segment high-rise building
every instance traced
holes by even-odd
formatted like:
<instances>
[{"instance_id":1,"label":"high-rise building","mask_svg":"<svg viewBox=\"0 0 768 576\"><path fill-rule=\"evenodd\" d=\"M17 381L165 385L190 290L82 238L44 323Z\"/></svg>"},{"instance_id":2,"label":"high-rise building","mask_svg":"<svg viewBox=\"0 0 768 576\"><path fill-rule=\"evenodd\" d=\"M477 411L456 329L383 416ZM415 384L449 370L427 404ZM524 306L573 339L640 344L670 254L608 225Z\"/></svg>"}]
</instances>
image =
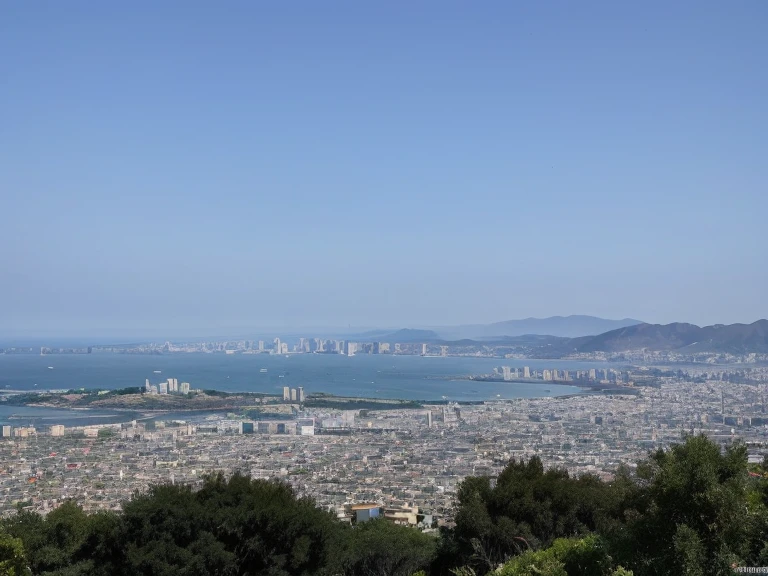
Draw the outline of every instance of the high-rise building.
<instances>
[{"instance_id":1,"label":"high-rise building","mask_svg":"<svg viewBox=\"0 0 768 576\"><path fill-rule=\"evenodd\" d=\"M285 386L284 388L283 386L283 400L286 401L290 401L291 397L291 392L289 387Z\"/></svg>"},{"instance_id":2,"label":"high-rise building","mask_svg":"<svg viewBox=\"0 0 768 576\"><path fill-rule=\"evenodd\" d=\"M502 369L503 380L508 381L512 379L511 370L512 369L508 366L503 366Z\"/></svg>"},{"instance_id":3,"label":"high-rise building","mask_svg":"<svg viewBox=\"0 0 768 576\"><path fill-rule=\"evenodd\" d=\"M432 411L430 410L428 410L426 414L427 420L427 426L431 428L432 426Z\"/></svg>"},{"instance_id":4,"label":"high-rise building","mask_svg":"<svg viewBox=\"0 0 768 576\"><path fill-rule=\"evenodd\" d=\"M297 395L298 401L298 402L303 403L305 400L305 395L303 387L298 387Z\"/></svg>"},{"instance_id":5,"label":"high-rise building","mask_svg":"<svg viewBox=\"0 0 768 576\"><path fill-rule=\"evenodd\" d=\"M190 385L190 383L186 382L182 382L180 385L180 392L183 394L189 394L191 390Z\"/></svg>"},{"instance_id":6,"label":"high-rise building","mask_svg":"<svg viewBox=\"0 0 768 576\"><path fill-rule=\"evenodd\" d=\"M428 347L426 343L423 343L421 346L421 354L422 356L426 356L427 355Z\"/></svg>"},{"instance_id":7,"label":"high-rise building","mask_svg":"<svg viewBox=\"0 0 768 576\"><path fill-rule=\"evenodd\" d=\"M163 382L159 384L159 393L162 394L167 394L168 392L168 384L167 382Z\"/></svg>"},{"instance_id":8,"label":"high-rise building","mask_svg":"<svg viewBox=\"0 0 768 576\"><path fill-rule=\"evenodd\" d=\"M274 353L279 354L281 353L282 349L280 338L279 337L274 339Z\"/></svg>"},{"instance_id":9,"label":"high-rise building","mask_svg":"<svg viewBox=\"0 0 768 576\"><path fill-rule=\"evenodd\" d=\"M50 431L51 436L56 437L62 437L64 436L65 428L63 425L52 425Z\"/></svg>"},{"instance_id":10,"label":"high-rise building","mask_svg":"<svg viewBox=\"0 0 768 576\"><path fill-rule=\"evenodd\" d=\"M526 366L524 366L523 371L523 377L527 379L531 377L530 371L530 367Z\"/></svg>"},{"instance_id":11,"label":"high-rise building","mask_svg":"<svg viewBox=\"0 0 768 576\"><path fill-rule=\"evenodd\" d=\"M350 356L354 356L356 352L357 348L357 344L353 342L347 342L347 355Z\"/></svg>"},{"instance_id":12,"label":"high-rise building","mask_svg":"<svg viewBox=\"0 0 768 576\"><path fill-rule=\"evenodd\" d=\"M264 350L264 342L263 340L259 340L258 343L258 350L261 352L265 351Z\"/></svg>"},{"instance_id":13,"label":"high-rise building","mask_svg":"<svg viewBox=\"0 0 768 576\"><path fill-rule=\"evenodd\" d=\"M290 399L292 402L296 402L297 400L297 391L295 388L291 388L293 389L290 389Z\"/></svg>"},{"instance_id":14,"label":"high-rise building","mask_svg":"<svg viewBox=\"0 0 768 576\"><path fill-rule=\"evenodd\" d=\"M0 434L3 438L7 438L11 437L12 431L12 427L9 425L3 425L0 429Z\"/></svg>"}]
</instances>

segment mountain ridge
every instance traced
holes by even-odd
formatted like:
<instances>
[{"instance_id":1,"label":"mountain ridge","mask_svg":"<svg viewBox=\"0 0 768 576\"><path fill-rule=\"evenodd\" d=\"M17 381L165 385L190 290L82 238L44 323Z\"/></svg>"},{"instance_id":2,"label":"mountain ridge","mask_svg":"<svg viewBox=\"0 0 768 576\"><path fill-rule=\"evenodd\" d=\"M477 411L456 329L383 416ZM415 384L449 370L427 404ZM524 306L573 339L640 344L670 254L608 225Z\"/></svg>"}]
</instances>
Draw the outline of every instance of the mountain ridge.
<instances>
[{"instance_id":1,"label":"mountain ridge","mask_svg":"<svg viewBox=\"0 0 768 576\"><path fill-rule=\"evenodd\" d=\"M483 339L499 337L511 337L535 335L573 338L583 336L598 335L612 330L643 323L642 321L629 318L618 320L608 319L586 315L571 315L567 316L554 316L543 318L530 317L522 319L501 321L488 324L478 324L436 327L431 328L446 340L463 339Z\"/></svg>"},{"instance_id":2,"label":"mountain ridge","mask_svg":"<svg viewBox=\"0 0 768 576\"><path fill-rule=\"evenodd\" d=\"M740 354L747 353L768 353L768 320L761 319L749 324L734 323L729 325L717 324L703 327L686 323L652 324L643 323L614 330L595 336L580 344L575 349L579 352L616 352L645 349L652 351L712 352Z\"/></svg>"}]
</instances>

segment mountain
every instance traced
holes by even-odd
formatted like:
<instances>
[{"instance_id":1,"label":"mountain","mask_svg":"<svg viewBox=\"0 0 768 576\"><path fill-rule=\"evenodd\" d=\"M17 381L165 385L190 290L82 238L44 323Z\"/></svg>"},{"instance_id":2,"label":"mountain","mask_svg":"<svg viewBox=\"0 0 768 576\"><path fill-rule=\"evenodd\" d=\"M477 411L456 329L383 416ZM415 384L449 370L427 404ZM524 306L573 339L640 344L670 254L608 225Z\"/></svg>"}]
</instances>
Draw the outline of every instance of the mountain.
<instances>
[{"instance_id":1,"label":"mountain","mask_svg":"<svg viewBox=\"0 0 768 576\"><path fill-rule=\"evenodd\" d=\"M610 331L634 325L642 324L641 321L628 318L620 320L613 320L584 315L556 316L545 318L531 318L505 321L482 325L470 325L435 328L441 338L450 339L472 338L481 339L504 337L514 337L528 335L545 335L572 338L584 336L598 335Z\"/></svg>"},{"instance_id":2,"label":"mountain","mask_svg":"<svg viewBox=\"0 0 768 576\"><path fill-rule=\"evenodd\" d=\"M742 354L747 353L768 353L768 320L763 319L750 324L713 325L704 327L683 323L675 323L663 325L645 323L610 331L577 343L571 342L574 349L580 352L593 352L597 351L610 352L644 349L655 351L706 352Z\"/></svg>"}]
</instances>

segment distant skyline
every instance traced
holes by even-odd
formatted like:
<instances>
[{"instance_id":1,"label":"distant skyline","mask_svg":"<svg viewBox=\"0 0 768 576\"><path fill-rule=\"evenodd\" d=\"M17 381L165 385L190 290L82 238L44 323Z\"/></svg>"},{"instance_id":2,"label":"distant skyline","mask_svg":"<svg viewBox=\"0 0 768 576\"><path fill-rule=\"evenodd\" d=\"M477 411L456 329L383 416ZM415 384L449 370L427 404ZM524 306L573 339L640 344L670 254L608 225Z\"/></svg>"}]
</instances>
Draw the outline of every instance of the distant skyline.
<instances>
[{"instance_id":1,"label":"distant skyline","mask_svg":"<svg viewBox=\"0 0 768 576\"><path fill-rule=\"evenodd\" d=\"M768 3L756 0L730 4L707 1L616 3L423 2L414 5L343 2L275 4L245 2L23 3L0 7L0 336L219 335L277 327L430 327L577 314L660 323L749 323L768 316L768 245L764 233L768 211L768 78L766 74Z\"/></svg>"}]
</instances>

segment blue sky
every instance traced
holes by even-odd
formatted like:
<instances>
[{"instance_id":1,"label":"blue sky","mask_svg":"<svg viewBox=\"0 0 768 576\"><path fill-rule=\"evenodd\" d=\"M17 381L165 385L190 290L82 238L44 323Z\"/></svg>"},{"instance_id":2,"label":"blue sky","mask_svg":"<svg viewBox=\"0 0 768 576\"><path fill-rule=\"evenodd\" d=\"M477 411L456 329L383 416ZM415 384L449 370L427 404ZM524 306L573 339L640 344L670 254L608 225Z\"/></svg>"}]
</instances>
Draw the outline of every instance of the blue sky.
<instances>
[{"instance_id":1,"label":"blue sky","mask_svg":"<svg viewBox=\"0 0 768 576\"><path fill-rule=\"evenodd\" d=\"M282 2L29 2L5 4L0 12L0 334L193 334L265 326L402 326L443 325L574 313L662 322L748 322L767 316L768 133L767 2Z\"/></svg>"}]
</instances>

